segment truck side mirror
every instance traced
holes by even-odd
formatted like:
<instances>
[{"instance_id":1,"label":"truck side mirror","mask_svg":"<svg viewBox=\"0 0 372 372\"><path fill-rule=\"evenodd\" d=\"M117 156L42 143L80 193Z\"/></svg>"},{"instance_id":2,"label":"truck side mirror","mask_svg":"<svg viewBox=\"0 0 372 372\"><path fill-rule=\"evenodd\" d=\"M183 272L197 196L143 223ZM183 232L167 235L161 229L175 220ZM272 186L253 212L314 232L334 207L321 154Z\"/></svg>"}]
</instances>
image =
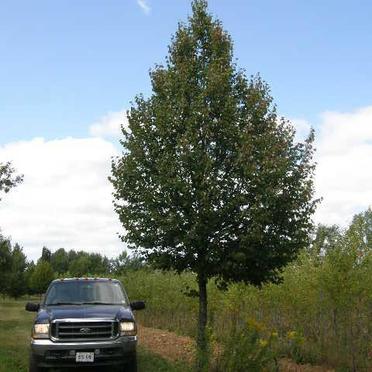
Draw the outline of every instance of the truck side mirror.
<instances>
[{"instance_id":1,"label":"truck side mirror","mask_svg":"<svg viewBox=\"0 0 372 372\"><path fill-rule=\"evenodd\" d=\"M25 309L26 311L35 312L39 311L40 305L41 304L32 303L28 302L25 306Z\"/></svg>"},{"instance_id":2,"label":"truck side mirror","mask_svg":"<svg viewBox=\"0 0 372 372\"><path fill-rule=\"evenodd\" d=\"M131 309L134 310L140 310L145 309L145 303L142 301L134 301L136 302L131 302L130 305Z\"/></svg>"}]
</instances>

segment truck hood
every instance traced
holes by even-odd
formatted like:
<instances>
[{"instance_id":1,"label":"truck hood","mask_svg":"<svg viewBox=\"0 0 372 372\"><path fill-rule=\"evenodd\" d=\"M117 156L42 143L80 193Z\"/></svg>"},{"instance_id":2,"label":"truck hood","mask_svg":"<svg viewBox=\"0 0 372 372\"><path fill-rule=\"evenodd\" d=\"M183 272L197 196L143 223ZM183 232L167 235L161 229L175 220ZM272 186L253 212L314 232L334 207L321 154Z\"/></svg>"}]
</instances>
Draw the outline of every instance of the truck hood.
<instances>
[{"instance_id":1,"label":"truck hood","mask_svg":"<svg viewBox=\"0 0 372 372\"><path fill-rule=\"evenodd\" d=\"M79 319L98 318L112 320L134 320L133 314L129 306L113 305L61 305L59 306L49 306L41 308L37 316L36 321L38 323L47 323L56 319L63 319L70 318Z\"/></svg>"}]
</instances>

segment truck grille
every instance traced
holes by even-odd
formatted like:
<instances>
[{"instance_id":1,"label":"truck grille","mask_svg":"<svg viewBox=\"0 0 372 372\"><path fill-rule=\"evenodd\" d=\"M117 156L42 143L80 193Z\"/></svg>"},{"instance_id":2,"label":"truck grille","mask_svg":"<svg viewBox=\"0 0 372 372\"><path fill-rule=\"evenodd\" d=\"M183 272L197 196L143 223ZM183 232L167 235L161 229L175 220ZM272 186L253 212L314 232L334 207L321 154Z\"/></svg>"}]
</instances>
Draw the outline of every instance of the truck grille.
<instances>
[{"instance_id":1,"label":"truck grille","mask_svg":"<svg viewBox=\"0 0 372 372\"><path fill-rule=\"evenodd\" d=\"M55 321L52 325L51 331L52 337L58 340L70 340L74 341L97 340L105 340L115 338L118 334L119 330L118 321L64 321Z\"/></svg>"}]
</instances>

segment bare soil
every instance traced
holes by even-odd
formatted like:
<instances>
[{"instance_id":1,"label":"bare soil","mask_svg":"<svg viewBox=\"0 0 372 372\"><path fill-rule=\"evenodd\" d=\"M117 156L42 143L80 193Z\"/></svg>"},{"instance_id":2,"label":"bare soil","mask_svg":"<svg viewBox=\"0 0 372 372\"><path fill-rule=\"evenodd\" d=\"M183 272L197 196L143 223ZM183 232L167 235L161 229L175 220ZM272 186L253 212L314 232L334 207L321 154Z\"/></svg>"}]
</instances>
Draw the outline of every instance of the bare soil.
<instances>
[{"instance_id":1,"label":"bare soil","mask_svg":"<svg viewBox=\"0 0 372 372\"><path fill-rule=\"evenodd\" d=\"M170 332L158 329L139 326L138 332L139 344L150 351L161 356L166 359L173 362L183 362L192 364L195 357L195 343L193 339L189 337L176 335L175 333Z\"/></svg>"},{"instance_id":2,"label":"bare soil","mask_svg":"<svg viewBox=\"0 0 372 372\"><path fill-rule=\"evenodd\" d=\"M334 372L335 370L333 369L321 366L314 366L309 364L303 365L296 364L296 363L290 360L286 359L282 359L280 362L281 371L286 372Z\"/></svg>"}]
</instances>

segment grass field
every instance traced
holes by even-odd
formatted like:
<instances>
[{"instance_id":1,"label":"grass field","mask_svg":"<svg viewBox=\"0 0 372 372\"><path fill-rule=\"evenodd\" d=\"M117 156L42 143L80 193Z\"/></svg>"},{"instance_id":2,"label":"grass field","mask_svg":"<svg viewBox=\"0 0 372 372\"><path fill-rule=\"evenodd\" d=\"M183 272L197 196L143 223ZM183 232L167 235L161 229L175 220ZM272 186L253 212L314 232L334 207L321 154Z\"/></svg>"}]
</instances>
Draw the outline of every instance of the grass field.
<instances>
[{"instance_id":1,"label":"grass field","mask_svg":"<svg viewBox=\"0 0 372 372\"><path fill-rule=\"evenodd\" d=\"M35 314L24 311L24 306L27 300L14 300L4 299L0 301L0 372L10 372L27 371L28 363L29 341L31 327ZM165 371L183 372L187 369L181 365L174 365L140 347L138 351L139 371Z\"/></svg>"}]
</instances>

